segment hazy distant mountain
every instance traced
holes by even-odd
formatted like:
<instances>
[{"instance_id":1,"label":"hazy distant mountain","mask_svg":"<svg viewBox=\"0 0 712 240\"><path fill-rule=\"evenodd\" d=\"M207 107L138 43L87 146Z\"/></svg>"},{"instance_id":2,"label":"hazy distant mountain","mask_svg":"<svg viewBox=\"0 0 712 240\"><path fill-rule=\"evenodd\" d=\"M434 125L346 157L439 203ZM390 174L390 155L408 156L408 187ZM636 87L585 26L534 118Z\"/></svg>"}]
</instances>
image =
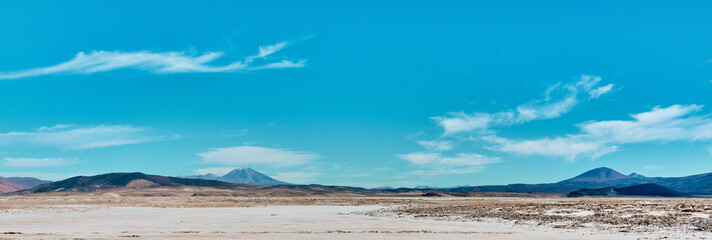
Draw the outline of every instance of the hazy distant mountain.
<instances>
[{"instance_id":1,"label":"hazy distant mountain","mask_svg":"<svg viewBox=\"0 0 712 240\"><path fill-rule=\"evenodd\" d=\"M215 174L209 173L208 174L202 175L198 175L182 176L179 177L183 178L195 179L214 180L220 180L221 176Z\"/></svg>"},{"instance_id":2,"label":"hazy distant mountain","mask_svg":"<svg viewBox=\"0 0 712 240\"><path fill-rule=\"evenodd\" d=\"M604 167L600 167L602 168L598 168L590 170L573 178L561 182L559 183L572 182L602 182L623 179L631 178L630 176L624 175L612 169Z\"/></svg>"},{"instance_id":3,"label":"hazy distant mountain","mask_svg":"<svg viewBox=\"0 0 712 240\"><path fill-rule=\"evenodd\" d=\"M250 168L238 168L240 169L235 169L228 173L223 176L220 176L210 173L203 175L181 176L181 178L196 179L202 179L223 181L227 182L245 184L250 184L266 186L286 185L290 185L290 183L283 182L272 178Z\"/></svg>"},{"instance_id":4,"label":"hazy distant mountain","mask_svg":"<svg viewBox=\"0 0 712 240\"><path fill-rule=\"evenodd\" d=\"M221 179L225 181L237 183L250 184L269 186L278 185L289 185L289 183L279 181L263 174L254 170L250 168L243 168L241 169L236 169L223 176Z\"/></svg>"},{"instance_id":5,"label":"hazy distant mountain","mask_svg":"<svg viewBox=\"0 0 712 240\"><path fill-rule=\"evenodd\" d=\"M5 193L12 192L24 189L32 188L41 184L49 183L49 181L40 180L35 178L27 177L12 177L6 178L0 177L0 193Z\"/></svg>"},{"instance_id":6,"label":"hazy distant mountain","mask_svg":"<svg viewBox=\"0 0 712 240\"><path fill-rule=\"evenodd\" d=\"M632 177L641 178L645 178L646 176L636 173L632 173L629 175L628 176Z\"/></svg>"},{"instance_id":7,"label":"hazy distant mountain","mask_svg":"<svg viewBox=\"0 0 712 240\"><path fill-rule=\"evenodd\" d=\"M0 178L0 193L4 193L17 191L23 189L23 187L16 184L12 182L5 178L1 177Z\"/></svg>"},{"instance_id":8,"label":"hazy distant mountain","mask_svg":"<svg viewBox=\"0 0 712 240\"><path fill-rule=\"evenodd\" d=\"M694 194L712 195L712 173L706 173L684 177L674 177L664 178L660 177L650 178L643 178L647 181L671 188L677 191Z\"/></svg>"},{"instance_id":9,"label":"hazy distant mountain","mask_svg":"<svg viewBox=\"0 0 712 240\"><path fill-rule=\"evenodd\" d=\"M667 178L659 177L647 177L637 174L625 175L609 168L597 168L586 172L573 178L554 183L538 184L521 184L478 186L461 187L448 189L447 190L456 192L479 191L484 191L507 192L507 191L529 193L527 192L540 193L557 193L564 194L584 188L596 189L599 188L620 188L648 183L654 183L671 189L678 192L700 195L712 195L712 173L708 173L683 177L671 177Z\"/></svg>"},{"instance_id":10,"label":"hazy distant mountain","mask_svg":"<svg viewBox=\"0 0 712 240\"><path fill-rule=\"evenodd\" d=\"M666 197L685 197L690 195L678 192L672 189L657 184L651 183L647 183L645 184L635 185L627 187L617 188L613 188L611 187L595 189L584 188L567 194L568 197L599 196L643 196Z\"/></svg>"},{"instance_id":11,"label":"hazy distant mountain","mask_svg":"<svg viewBox=\"0 0 712 240\"><path fill-rule=\"evenodd\" d=\"M344 196L368 196L409 195L420 196L426 193L434 193L433 196L516 196L521 193L526 194L532 193L536 195L577 193L573 195L588 196L626 196L630 195L647 196L665 196L712 195L712 173L708 173L682 177L648 177L633 174L625 175L608 168L598 168L586 172L575 177L555 183L539 184L518 184L487 186L468 186L449 188L399 188L395 189L385 188L374 190L350 187L311 185L290 185L271 178L251 169L236 169L224 176L209 174L198 176L188 176L181 178L159 176L140 173L113 173L88 177L82 176L40 185L31 189L19 190L25 187L4 178L0 178L0 191L6 192L17 191L21 193L33 193L75 191L82 192L117 189L147 189L159 187L173 187L182 189L186 186L221 190L214 193L197 192L194 194L233 194L229 196L310 196L314 195L325 196L333 195ZM26 184L34 184L38 182L30 179L16 179L16 181ZM226 181L237 181L250 184L231 183ZM258 186L258 184L273 186Z\"/></svg>"}]
</instances>

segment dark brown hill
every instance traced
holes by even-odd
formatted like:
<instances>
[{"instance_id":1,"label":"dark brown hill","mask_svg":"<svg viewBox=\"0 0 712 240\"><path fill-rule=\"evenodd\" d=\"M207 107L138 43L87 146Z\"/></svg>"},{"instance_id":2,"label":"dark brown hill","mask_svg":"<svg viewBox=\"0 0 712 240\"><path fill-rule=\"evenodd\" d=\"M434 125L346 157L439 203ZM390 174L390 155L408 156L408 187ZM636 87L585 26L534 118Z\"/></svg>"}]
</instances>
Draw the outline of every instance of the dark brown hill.
<instances>
[{"instance_id":1,"label":"dark brown hill","mask_svg":"<svg viewBox=\"0 0 712 240\"><path fill-rule=\"evenodd\" d=\"M233 183L213 180L179 178L137 173L111 173L94 176L79 176L60 181L45 184L29 189L18 191L16 194L52 193L91 192L109 192L113 191L132 192L143 192L149 194L169 195L180 192L195 191L194 196L318 196L369 196L390 194L380 191L355 187L310 185L297 185L263 186Z\"/></svg>"},{"instance_id":2,"label":"dark brown hill","mask_svg":"<svg viewBox=\"0 0 712 240\"><path fill-rule=\"evenodd\" d=\"M149 175L136 172L138 173L114 173L92 176L79 176L60 181L45 184L29 189L20 192L38 193L45 192L86 192L122 188L142 188L165 187L193 186L198 187L229 188L250 187L251 185L236 184L212 180L190 179Z\"/></svg>"}]
</instances>

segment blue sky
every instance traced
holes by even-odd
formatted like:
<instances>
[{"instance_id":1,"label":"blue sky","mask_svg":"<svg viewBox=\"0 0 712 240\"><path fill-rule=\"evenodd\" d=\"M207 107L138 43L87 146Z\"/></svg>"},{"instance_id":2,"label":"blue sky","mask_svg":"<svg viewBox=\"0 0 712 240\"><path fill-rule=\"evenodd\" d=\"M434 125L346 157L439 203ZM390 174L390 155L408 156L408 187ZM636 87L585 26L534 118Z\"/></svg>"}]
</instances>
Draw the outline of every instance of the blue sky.
<instances>
[{"instance_id":1,"label":"blue sky","mask_svg":"<svg viewBox=\"0 0 712 240\"><path fill-rule=\"evenodd\" d=\"M75 175L135 171L172 176L211 172L221 173L231 168L250 167L287 182L365 186L440 186L546 182L559 181L595 167L606 166L627 173L635 172L652 176L680 176L712 171L712 24L712 3L701 1L629 1L610 3L595 1L385 1L217 1L205 2L173 1L71 2L0 1L0 176L32 176L55 180Z\"/></svg>"}]
</instances>

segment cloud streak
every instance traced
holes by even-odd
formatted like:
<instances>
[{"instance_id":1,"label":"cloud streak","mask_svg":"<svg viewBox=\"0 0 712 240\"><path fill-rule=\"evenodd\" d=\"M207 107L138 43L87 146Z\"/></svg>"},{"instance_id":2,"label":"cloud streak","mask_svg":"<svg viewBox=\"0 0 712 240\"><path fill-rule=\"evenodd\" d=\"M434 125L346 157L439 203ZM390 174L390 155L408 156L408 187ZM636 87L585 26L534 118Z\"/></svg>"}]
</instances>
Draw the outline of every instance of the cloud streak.
<instances>
[{"instance_id":1,"label":"cloud streak","mask_svg":"<svg viewBox=\"0 0 712 240\"><path fill-rule=\"evenodd\" d=\"M248 71L266 69L289 68L299 68L304 66L306 60L287 60L271 61L268 57L286 47L289 42L282 42L272 45L259 47L258 54L246 57L241 61L232 62L226 65L214 65L208 64L225 55L223 52L208 52L201 55L194 55L183 52L157 52L143 51L133 52L111 51L95 51L87 53L80 52L69 61L52 66L12 72L0 73L0 79L15 79L56 74L89 74L120 69L137 69L155 73L184 73L227 72Z\"/></svg>"},{"instance_id":2,"label":"cloud streak","mask_svg":"<svg viewBox=\"0 0 712 240\"><path fill-rule=\"evenodd\" d=\"M458 153L451 156L446 156L440 153L434 152L412 152L414 153L400 154L395 157L405 160L418 167L425 168L411 172L411 174L437 175L452 174L462 174L478 172L482 171L487 165L499 162L499 158L487 156L475 153Z\"/></svg>"},{"instance_id":3,"label":"cloud streak","mask_svg":"<svg viewBox=\"0 0 712 240\"><path fill-rule=\"evenodd\" d=\"M68 125L60 124L50 127L41 127L35 131L27 132L14 132L0 133L0 145L23 144L30 144L54 146L67 150L80 150L132 144L147 142L160 139L160 136L153 136L148 134L148 128L142 127L136 127L128 125L108 125L86 126Z\"/></svg>"},{"instance_id":4,"label":"cloud streak","mask_svg":"<svg viewBox=\"0 0 712 240\"><path fill-rule=\"evenodd\" d=\"M297 166L306 164L313 160L320 158L320 156L311 152L295 151L284 149L270 148L254 146L236 146L234 147L229 147L213 149L203 153L198 154L202 159L203 162L210 163L216 163L225 165L236 166L260 165L283 166Z\"/></svg>"},{"instance_id":5,"label":"cloud streak","mask_svg":"<svg viewBox=\"0 0 712 240\"><path fill-rule=\"evenodd\" d=\"M422 140L417 142L422 147L428 150L433 151L445 151L452 150L454 147L452 142L450 141L432 140L430 141L426 140Z\"/></svg>"},{"instance_id":6,"label":"cloud streak","mask_svg":"<svg viewBox=\"0 0 712 240\"><path fill-rule=\"evenodd\" d=\"M578 152L598 150L604 148L596 143L585 142L574 144L557 139L545 141L529 142L523 142L518 145L512 144L510 140L497 137L492 128L522 124L530 121L556 118L570 111L583 100L596 99L612 90L614 85L610 84L600 87L601 77L596 76L582 75L578 81L565 84L560 83L545 89L544 98L519 105L514 109L493 113L476 112L471 114L461 112L451 113L447 116L431 117L444 132L440 139L447 138L459 133L470 133L477 137L469 136L470 139L481 139L491 144L497 143L497 151L512 152L526 152L522 149L528 150L530 154L536 153L543 154L555 154L571 156L575 156ZM482 171L487 165L499 162L500 158L480 154L463 152L448 156L443 155L443 151L449 151L454 149L453 141L445 140L421 140L417 143L427 151L396 155L400 159L405 160L424 169L410 172L414 174L436 175L473 173Z\"/></svg>"},{"instance_id":7,"label":"cloud streak","mask_svg":"<svg viewBox=\"0 0 712 240\"><path fill-rule=\"evenodd\" d=\"M712 119L709 114L705 115L694 115L702 109L702 105L674 105L667 107L655 107L649 111L630 115L632 120L617 120L588 122L578 125L580 132L576 134L529 140L515 140L498 137L493 135L482 137L484 141L494 144L490 149L504 152L527 155L558 156L573 161L580 156L587 156L595 158L605 154L617 151L621 145L636 143L683 141L695 142L712 140Z\"/></svg>"},{"instance_id":8,"label":"cloud streak","mask_svg":"<svg viewBox=\"0 0 712 240\"><path fill-rule=\"evenodd\" d=\"M451 113L447 116L439 116L431 118L444 130L444 135L451 135L463 132L485 131L493 127L508 126L525 123L530 121L557 118L563 114L567 113L581 101L587 99L580 93L588 93L588 99L596 99L605 94L611 91L614 85L610 84L603 86L598 86L602 78L596 76L582 75L578 82L567 84L558 84L546 90L544 98L520 105L516 109L494 113L484 113L480 112L471 114L467 114L463 112Z\"/></svg>"}]
</instances>

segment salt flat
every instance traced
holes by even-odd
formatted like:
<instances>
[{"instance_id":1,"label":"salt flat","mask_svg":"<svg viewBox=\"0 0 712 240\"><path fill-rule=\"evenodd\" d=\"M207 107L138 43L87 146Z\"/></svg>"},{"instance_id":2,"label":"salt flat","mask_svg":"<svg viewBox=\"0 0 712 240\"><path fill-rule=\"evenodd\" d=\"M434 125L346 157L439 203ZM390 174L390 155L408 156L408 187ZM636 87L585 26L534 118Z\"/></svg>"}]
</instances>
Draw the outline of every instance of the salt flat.
<instances>
[{"instance_id":1,"label":"salt flat","mask_svg":"<svg viewBox=\"0 0 712 240\"><path fill-rule=\"evenodd\" d=\"M129 238L152 239L413 239L659 239L712 239L712 233L707 230L692 230L683 226L670 227L638 226L622 232L620 226L595 221L601 212L590 208L603 205L617 211L631 207L642 213L646 212L646 205L667 208L681 204L689 208L704 207L708 200L668 199L616 199L600 200L582 199L478 198L453 198L449 199L427 198L281 198L153 197L119 197L115 195L100 195L92 196L71 195L67 196L0 196L0 239L124 239ZM486 215L474 208L483 208L487 212L512 211L511 215ZM703 212L683 216L708 222ZM542 212L540 221L525 220L528 216ZM640 216L660 220L660 216L642 214ZM615 205L611 202L624 202L626 205ZM690 205L700 201L703 205ZM527 213L521 209L531 209Z\"/></svg>"},{"instance_id":2,"label":"salt flat","mask_svg":"<svg viewBox=\"0 0 712 240\"><path fill-rule=\"evenodd\" d=\"M230 238L253 239L431 239L435 236L439 239L462 239L476 236L492 239L509 239L525 237L529 239L576 239L601 237L587 234L527 228L492 223L470 222L455 222L424 220L409 220L346 214L351 212L373 210L381 207L375 206L269 206L265 207L231 208L143 208L123 207L89 211L85 212L16 214L0 216L0 232L14 232L23 234L10 234L0 235L6 238L32 239L37 238L49 239L76 238L94 239L115 238L193 239L198 238L209 239Z\"/></svg>"}]
</instances>

